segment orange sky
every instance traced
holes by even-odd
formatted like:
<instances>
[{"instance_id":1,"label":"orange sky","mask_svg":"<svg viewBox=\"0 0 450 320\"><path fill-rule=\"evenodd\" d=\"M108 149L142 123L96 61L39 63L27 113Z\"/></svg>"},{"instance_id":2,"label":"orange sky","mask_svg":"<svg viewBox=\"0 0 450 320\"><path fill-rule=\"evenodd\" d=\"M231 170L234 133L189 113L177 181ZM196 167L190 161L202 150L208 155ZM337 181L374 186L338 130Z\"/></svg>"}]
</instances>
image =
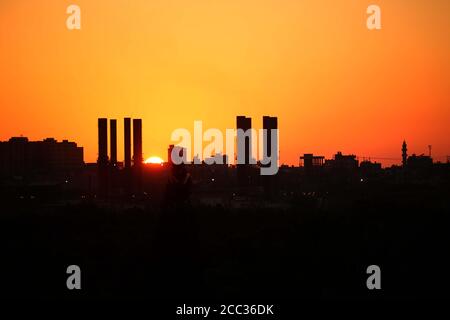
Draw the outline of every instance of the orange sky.
<instances>
[{"instance_id":1,"label":"orange sky","mask_svg":"<svg viewBox=\"0 0 450 320\"><path fill-rule=\"evenodd\" d=\"M362 156L400 158L401 141L406 138L411 152L427 153L429 144L433 144L433 154L439 156L450 155L450 40L450 1L446 0L351 0L116 0L40 0L0 0L0 100L1 114L0 141L20 134L38 140L48 137L73 140L85 148L85 161L95 161L97 156L97 118L141 117L143 122L144 157L156 155L165 158L171 132L177 128L193 129L193 120L203 120L205 128L234 128L236 115L250 115L256 128L261 127L262 115L279 116L281 163L297 164L300 153L311 152L331 157L337 150ZM366 7L374 2L382 9L382 31L369 31L366 27ZM69 31L66 27L66 7L73 3L81 7L81 30ZM119 133L119 158L123 155ZM119 120L119 132L124 128Z\"/></svg>"}]
</instances>

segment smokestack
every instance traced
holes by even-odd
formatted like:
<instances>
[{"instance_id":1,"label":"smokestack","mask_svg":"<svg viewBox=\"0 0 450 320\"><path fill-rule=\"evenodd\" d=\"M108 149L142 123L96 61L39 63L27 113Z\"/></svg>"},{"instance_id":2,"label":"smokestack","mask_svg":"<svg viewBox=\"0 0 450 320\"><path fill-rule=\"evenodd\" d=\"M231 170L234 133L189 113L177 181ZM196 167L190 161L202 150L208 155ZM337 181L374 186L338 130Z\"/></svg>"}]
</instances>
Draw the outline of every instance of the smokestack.
<instances>
[{"instance_id":1,"label":"smokestack","mask_svg":"<svg viewBox=\"0 0 450 320\"><path fill-rule=\"evenodd\" d=\"M133 164L134 166L139 165L141 165L143 161L142 148L142 119L133 119Z\"/></svg>"},{"instance_id":2,"label":"smokestack","mask_svg":"<svg viewBox=\"0 0 450 320\"><path fill-rule=\"evenodd\" d=\"M250 172L248 167L250 163L251 153L251 139L244 134L240 134L238 131L237 142L237 169L236 173L239 186L247 186L249 183L249 176ZM251 129L251 118L243 116L237 116L236 121L236 126L238 130L241 129L244 133Z\"/></svg>"},{"instance_id":3,"label":"smokestack","mask_svg":"<svg viewBox=\"0 0 450 320\"><path fill-rule=\"evenodd\" d=\"M250 164L251 152L251 142L252 144L250 137L240 136L238 134L237 140L238 146L238 148L242 143L244 147L243 149L245 150L239 150L239 147L238 149L238 159L240 157L244 159L244 164ZM251 118L243 116L237 116L236 121L236 123L237 129L240 129L247 133L247 130L251 130ZM239 154L239 152L242 152L243 151L244 155L243 156Z\"/></svg>"},{"instance_id":4,"label":"smokestack","mask_svg":"<svg viewBox=\"0 0 450 320\"><path fill-rule=\"evenodd\" d=\"M266 131L266 135L264 141L263 140L264 155L270 158L272 156L271 153L272 137L273 139L271 130L274 129L278 129L278 126L277 117L263 116L263 127Z\"/></svg>"},{"instance_id":5,"label":"smokestack","mask_svg":"<svg viewBox=\"0 0 450 320\"><path fill-rule=\"evenodd\" d=\"M97 161L99 165L106 165L108 161L107 150L107 119L105 118L99 118L98 121L98 159Z\"/></svg>"},{"instance_id":6,"label":"smokestack","mask_svg":"<svg viewBox=\"0 0 450 320\"><path fill-rule=\"evenodd\" d=\"M131 119L129 118L124 118L124 167L126 168L130 168L131 166Z\"/></svg>"},{"instance_id":7,"label":"smokestack","mask_svg":"<svg viewBox=\"0 0 450 320\"><path fill-rule=\"evenodd\" d=\"M110 123L110 162L114 167L117 163L117 120L111 118Z\"/></svg>"}]
</instances>

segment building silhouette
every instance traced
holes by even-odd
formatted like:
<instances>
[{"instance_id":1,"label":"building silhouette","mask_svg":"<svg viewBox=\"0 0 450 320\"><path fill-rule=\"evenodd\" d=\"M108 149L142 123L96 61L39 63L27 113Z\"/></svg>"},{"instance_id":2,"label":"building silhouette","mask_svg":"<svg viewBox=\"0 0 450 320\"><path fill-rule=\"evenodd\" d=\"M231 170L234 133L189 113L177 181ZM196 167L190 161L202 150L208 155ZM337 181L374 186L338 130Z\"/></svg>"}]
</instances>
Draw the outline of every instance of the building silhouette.
<instances>
[{"instance_id":1,"label":"building silhouette","mask_svg":"<svg viewBox=\"0 0 450 320\"><path fill-rule=\"evenodd\" d=\"M83 147L78 147L76 143L65 140L59 142L52 138L48 138L41 141L30 141L25 137L12 137L8 141L0 142L0 177L12 177L32 178L39 176L47 177L48 179L60 176L62 178L71 174L83 168L84 164L83 157Z\"/></svg>"},{"instance_id":2,"label":"building silhouette","mask_svg":"<svg viewBox=\"0 0 450 320\"><path fill-rule=\"evenodd\" d=\"M429 168L433 165L433 161L431 157L422 154L420 155L412 154L414 155L409 156L407 160L407 165L408 169L418 169Z\"/></svg>"},{"instance_id":3,"label":"building silhouette","mask_svg":"<svg viewBox=\"0 0 450 320\"><path fill-rule=\"evenodd\" d=\"M333 159L325 160L324 164L327 168L340 170L343 169L351 171L356 170L358 167L358 160L356 159L356 155L345 155L341 153L343 152L338 152L335 154Z\"/></svg>"},{"instance_id":4,"label":"building silhouette","mask_svg":"<svg viewBox=\"0 0 450 320\"><path fill-rule=\"evenodd\" d=\"M378 177L382 171L382 168L381 163L373 162L369 160L363 160L359 165L359 167L361 179L365 179Z\"/></svg>"},{"instance_id":5,"label":"building silhouette","mask_svg":"<svg viewBox=\"0 0 450 320\"><path fill-rule=\"evenodd\" d=\"M303 163L303 166L306 172L311 172L314 168L321 167L324 165L325 157L323 156L315 156L311 153L307 153L300 157L300 163Z\"/></svg>"}]
</instances>

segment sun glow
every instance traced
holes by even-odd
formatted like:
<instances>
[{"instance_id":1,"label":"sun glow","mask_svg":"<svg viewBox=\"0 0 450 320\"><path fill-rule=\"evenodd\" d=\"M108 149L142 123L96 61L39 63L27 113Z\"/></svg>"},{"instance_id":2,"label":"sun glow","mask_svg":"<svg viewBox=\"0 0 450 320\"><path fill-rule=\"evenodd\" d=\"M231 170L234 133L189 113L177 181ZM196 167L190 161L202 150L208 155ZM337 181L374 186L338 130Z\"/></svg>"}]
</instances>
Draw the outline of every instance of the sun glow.
<instances>
[{"instance_id":1,"label":"sun glow","mask_svg":"<svg viewBox=\"0 0 450 320\"><path fill-rule=\"evenodd\" d=\"M165 161L161 158L156 156L153 156L146 159L144 163L147 164L161 164Z\"/></svg>"}]
</instances>

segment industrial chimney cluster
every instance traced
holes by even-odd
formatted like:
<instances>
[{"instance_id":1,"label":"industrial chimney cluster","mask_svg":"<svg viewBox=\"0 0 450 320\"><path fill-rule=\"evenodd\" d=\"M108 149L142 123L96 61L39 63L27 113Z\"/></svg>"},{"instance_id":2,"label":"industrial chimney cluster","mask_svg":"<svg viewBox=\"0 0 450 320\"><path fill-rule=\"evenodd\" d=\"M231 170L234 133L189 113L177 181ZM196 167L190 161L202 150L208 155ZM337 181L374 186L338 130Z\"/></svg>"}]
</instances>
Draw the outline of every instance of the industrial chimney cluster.
<instances>
[{"instance_id":1,"label":"industrial chimney cluster","mask_svg":"<svg viewBox=\"0 0 450 320\"><path fill-rule=\"evenodd\" d=\"M112 166L117 166L117 119L110 119L110 157L108 157L108 118L98 118L98 158L97 163L101 166L107 166L108 164ZM142 119L133 119L133 166L141 165L143 161L142 148ZM131 118L124 118L124 157L123 168L131 168Z\"/></svg>"},{"instance_id":2,"label":"industrial chimney cluster","mask_svg":"<svg viewBox=\"0 0 450 320\"><path fill-rule=\"evenodd\" d=\"M115 183L119 179L124 180L125 190L131 190L129 187L138 192L141 188L141 179L143 158L142 147L142 119L138 119L124 118L124 151L123 172L119 178L118 170L119 168L117 158L117 119L110 119L110 156L108 157L108 118L98 118L98 160L97 160L99 172L99 193L102 195L107 195ZM133 157L131 157L131 129L133 130ZM131 128L131 120L132 120L133 127Z\"/></svg>"}]
</instances>

